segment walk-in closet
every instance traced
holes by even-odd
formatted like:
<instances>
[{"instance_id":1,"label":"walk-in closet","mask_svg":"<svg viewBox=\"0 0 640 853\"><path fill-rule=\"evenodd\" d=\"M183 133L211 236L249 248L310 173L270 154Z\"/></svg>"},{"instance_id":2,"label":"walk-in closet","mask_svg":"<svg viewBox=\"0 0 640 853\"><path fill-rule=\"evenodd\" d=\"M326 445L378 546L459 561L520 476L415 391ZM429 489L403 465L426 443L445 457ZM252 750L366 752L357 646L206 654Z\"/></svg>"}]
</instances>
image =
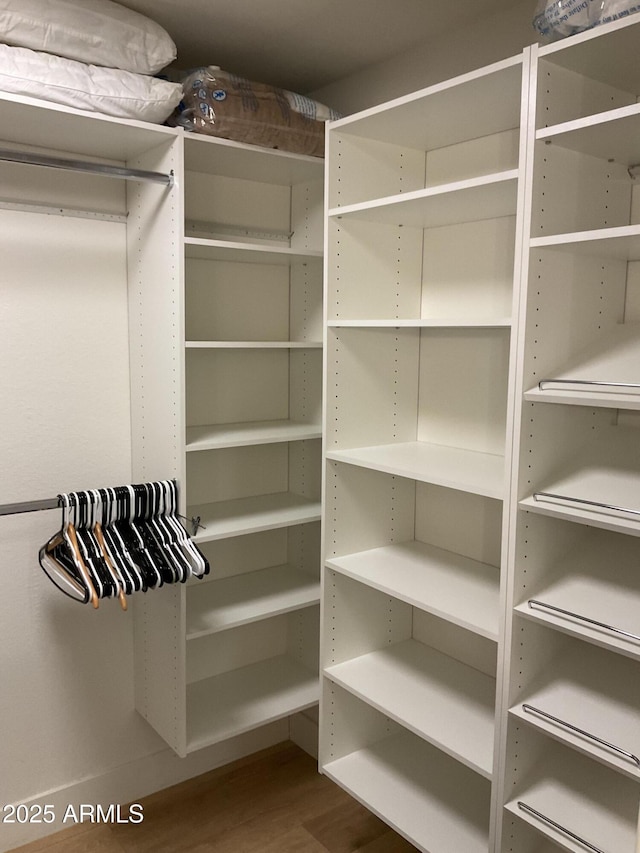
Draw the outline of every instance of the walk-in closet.
<instances>
[{"instance_id":1,"label":"walk-in closet","mask_svg":"<svg viewBox=\"0 0 640 853\"><path fill-rule=\"evenodd\" d=\"M291 0L170 4L139 0L0 1L0 396L0 564L5 584L0 606L0 853L166 850L223 853L638 853L640 849L640 303L640 7L626 0L468 0L446 10L426 0L325 0L308 8Z\"/></svg>"}]
</instances>

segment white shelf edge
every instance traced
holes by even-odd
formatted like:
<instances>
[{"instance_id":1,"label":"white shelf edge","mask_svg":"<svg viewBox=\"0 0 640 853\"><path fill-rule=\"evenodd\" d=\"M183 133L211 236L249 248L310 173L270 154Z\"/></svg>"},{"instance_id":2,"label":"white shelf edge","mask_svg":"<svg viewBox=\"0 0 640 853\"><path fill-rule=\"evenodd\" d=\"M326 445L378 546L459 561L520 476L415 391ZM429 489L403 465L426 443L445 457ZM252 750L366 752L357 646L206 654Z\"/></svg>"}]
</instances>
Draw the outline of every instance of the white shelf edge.
<instances>
[{"instance_id":1,"label":"white shelf edge","mask_svg":"<svg viewBox=\"0 0 640 853\"><path fill-rule=\"evenodd\" d=\"M509 328L513 325L511 319L506 317L480 319L476 318L456 318L448 319L444 318L422 319L384 319L343 320L335 319L327 322L328 328L468 328Z\"/></svg>"},{"instance_id":2,"label":"white shelf edge","mask_svg":"<svg viewBox=\"0 0 640 853\"><path fill-rule=\"evenodd\" d=\"M322 348L322 341L301 342L297 341L199 341L189 340L184 342L187 349L317 349Z\"/></svg>"},{"instance_id":3,"label":"white shelf edge","mask_svg":"<svg viewBox=\"0 0 640 853\"><path fill-rule=\"evenodd\" d=\"M629 105L568 121L549 126L539 128L536 132L536 140L542 141L580 130L587 130L595 126L601 126L610 123L614 123L622 119L640 117L640 104L634 103Z\"/></svg>"},{"instance_id":4,"label":"white shelf edge","mask_svg":"<svg viewBox=\"0 0 640 853\"><path fill-rule=\"evenodd\" d=\"M185 236L184 241L185 250L187 257L199 257L206 258L208 252L213 259L246 261L248 263L275 263L286 264L293 262L322 261L324 252L317 250L299 250L284 246L209 238L204 238ZM196 250L193 255L189 255L190 250Z\"/></svg>"},{"instance_id":5,"label":"white shelf edge","mask_svg":"<svg viewBox=\"0 0 640 853\"><path fill-rule=\"evenodd\" d=\"M380 547L343 556L325 559L325 565L330 569L436 616L494 642L499 640L499 568L420 542L412 542ZM464 612L460 603L474 602L470 612ZM449 593L449 599L455 599L455 607L448 601L445 591ZM393 567L393 571L386 571L386 566ZM493 585L490 595L486 589ZM466 574L471 580L461 579Z\"/></svg>"},{"instance_id":6,"label":"white shelf edge","mask_svg":"<svg viewBox=\"0 0 640 853\"><path fill-rule=\"evenodd\" d=\"M329 218L337 218L366 211L399 206L416 201L423 201L436 200L444 196L465 192L467 190L476 190L502 183L517 181L519 174L517 169L509 169L501 172L435 186L413 191L330 209L326 212Z\"/></svg>"},{"instance_id":7,"label":"white shelf edge","mask_svg":"<svg viewBox=\"0 0 640 853\"><path fill-rule=\"evenodd\" d=\"M187 427L185 452L195 452L232 447L321 439L322 434L321 425L285 420L277 421L247 422L219 425L207 425Z\"/></svg>"},{"instance_id":8,"label":"white shelf edge","mask_svg":"<svg viewBox=\"0 0 640 853\"><path fill-rule=\"evenodd\" d=\"M504 456L420 442L403 443L328 451L325 456L328 460L349 464L415 480L501 500L504 498ZM473 476L468 476L471 465L473 469ZM460 470L466 472L463 477Z\"/></svg>"},{"instance_id":9,"label":"white shelf edge","mask_svg":"<svg viewBox=\"0 0 640 853\"><path fill-rule=\"evenodd\" d=\"M210 581L203 585L190 586L187 595L188 599L186 636L187 642L232 628L317 605L320 599L320 586L319 581L290 565L283 564L238 575Z\"/></svg>"},{"instance_id":10,"label":"white shelf edge","mask_svg":"<svg viewBox=\"0 0 640 853\"><path fill-rule=\"evenodd\" d=\"M488 850L490 785L487 781L409 733L397 735L323 764L322 772L346 790L356 799L420 849L435 853L484 853Z\"/></svg>"},{"instance_id":11,"label":"white shelf edge","mask_svg":"<svg viewBox=\"0 0 640 853\"><path fill-rule=\"evenodd\" d=\"M489 781L493 774L493 745L495 702L495 680L473 668L414 640L409 640L324 668L324 676L450 757ZM488 720L477 708L483 704L491 706ZM450 694L451 686L445 682L450 678L456 685L456 696L453 701ZM470 702L474 707L472 712L466 706L469 691L473 694Z\"/></svg>"},{"instance_id":12,"label":"white shelf edge","mask_svg":"<svg viewBox=\"0 0 640 853\"><path fill-rule=\"evenodd\" d=\"M196 542L211 541L318 521L321 517L321 505L319 500L312 500L293 493L275 493L270 495L262 495L207 504L193 505L187 507L187 517L192 518L200 516L204 530L198 532L194 538Z\"/></svg>"},{"instance_id":13,"label":"white shelf edge","mask_svg":"<svg viewBox=\"0 0 640 853\"><path fill-rule=\"evenodd\" d=\"M608 244L618 241L624 249L624 243L629 243L632 250L631 256L635 255L637 250L631 242L640 238L640 225L627 225L613 227L574 232L556 233L548 235L530 238L530 249L542 249L546 248L553 249L578 250L582 247L601 249L606 252L609 248ZM614 253L618 256L624 256L621 250Z\"/></svg>"},{"instance_id":14,"label":"white shelf edge","mask_svg":"<svg viewBox=\"0 0 640 853\"><path fill-rule=\"evenodd\" d=\"M316 705L319 699L319 682L318 675L285 655L265 660L187 685L187 752L190 753L307 709Z\"/></svg>"}]
</instances>

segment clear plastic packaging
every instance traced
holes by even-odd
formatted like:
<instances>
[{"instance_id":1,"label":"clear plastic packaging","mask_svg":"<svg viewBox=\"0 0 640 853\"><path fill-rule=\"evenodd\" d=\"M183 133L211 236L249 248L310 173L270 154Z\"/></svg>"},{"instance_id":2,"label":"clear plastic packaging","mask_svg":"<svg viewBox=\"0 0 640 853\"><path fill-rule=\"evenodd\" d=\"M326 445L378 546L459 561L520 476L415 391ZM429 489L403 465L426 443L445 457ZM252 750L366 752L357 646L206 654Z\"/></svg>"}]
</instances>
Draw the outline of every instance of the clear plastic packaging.
<instances>
[{"instance_id":1,"label":"clear plastic packaging","mask_svg":"<svg viewBox=\"0 0 640 853\"><path fill-rule=\"evenodd\" d=\"M607 23L640 11L640 0L538 0L534 14L533 25L543 42L550 42L570 36L601 24Z\"/></svg>"},{"instance_id":2,"label":"clear plastic packaging","mask_svg":"<svg viewBox=\"0 0 640 853\"><path fill-rule=\"evenodd\" d=\"M256 83L212 66L192 70L183 80L183 100L168 123L183 127L187 130L261 146L321 157L324 153L324 125L326 120L340 117L334 111L306 97L266 84Z\"/></svg>"}]
</instances>

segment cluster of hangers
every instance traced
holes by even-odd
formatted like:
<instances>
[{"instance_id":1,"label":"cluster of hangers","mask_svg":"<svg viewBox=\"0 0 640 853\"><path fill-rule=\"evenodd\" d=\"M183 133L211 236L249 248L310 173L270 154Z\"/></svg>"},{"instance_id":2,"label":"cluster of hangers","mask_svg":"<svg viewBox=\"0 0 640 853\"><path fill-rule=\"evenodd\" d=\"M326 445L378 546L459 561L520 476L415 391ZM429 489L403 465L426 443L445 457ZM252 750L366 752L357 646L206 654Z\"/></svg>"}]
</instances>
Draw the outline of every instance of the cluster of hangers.
<instances>
[{"instance_id":1,"label":"cluster of hangers","mask_svg":"<svg viewBox=\"0 0 640 853\"><path fill-rule=\"evenodd\" d=\"M118 598L123 610L127 609L126 596L136 592L159 588L165 584L183 583L192 577L201 578L209 573L209 563L191 539L178 518L178 493L175 481L160 481L148 483L90 490L59 495L58 502L62 509L62 528L39 550L39 562L46 574L61 591L78 601L98 608L100 598Z\"/></svg>"}]
</instances>

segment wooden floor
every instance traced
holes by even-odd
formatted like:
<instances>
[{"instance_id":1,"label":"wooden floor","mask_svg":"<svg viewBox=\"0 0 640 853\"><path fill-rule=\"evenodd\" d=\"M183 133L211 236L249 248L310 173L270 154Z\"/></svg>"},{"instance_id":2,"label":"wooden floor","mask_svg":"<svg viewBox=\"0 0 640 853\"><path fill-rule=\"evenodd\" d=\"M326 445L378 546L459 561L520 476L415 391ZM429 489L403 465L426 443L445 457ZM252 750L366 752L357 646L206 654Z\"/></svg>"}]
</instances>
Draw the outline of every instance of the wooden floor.
<instances>
[{"instance_id":1,"label":"wooden floor","mask_svg":"<svg viewBox=\"0 0 640 853\"><path fill-rule=\"evenodd\" d=\"M82 824L16 849L23 853L208 853L371 853L407 853L415 849L328 779L318 774L316 761L292 743L285 743L140 800L144 810L144 820L137 824Z\"/></svg>"}]
</instances>

